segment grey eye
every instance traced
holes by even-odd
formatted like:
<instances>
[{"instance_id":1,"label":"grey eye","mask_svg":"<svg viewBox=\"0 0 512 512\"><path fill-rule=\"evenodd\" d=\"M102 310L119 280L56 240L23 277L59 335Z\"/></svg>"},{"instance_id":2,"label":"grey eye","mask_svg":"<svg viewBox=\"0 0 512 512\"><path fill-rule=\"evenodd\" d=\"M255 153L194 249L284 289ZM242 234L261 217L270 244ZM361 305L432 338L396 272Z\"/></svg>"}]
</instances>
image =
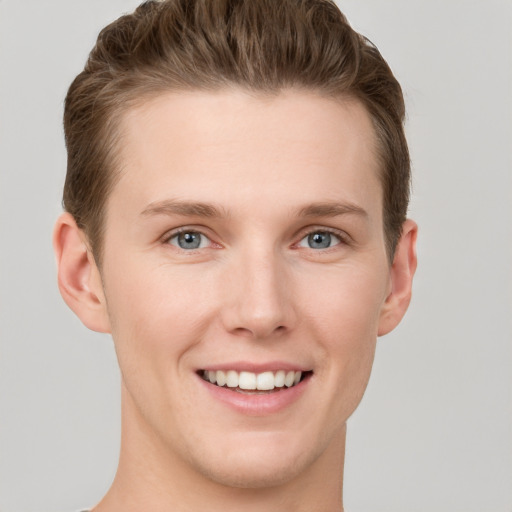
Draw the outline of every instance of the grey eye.
<instances>
[{"instance_id":1,"label":"grey eye","mask_svg":"<svg viewBox=\"0 0 512 512\"><path fill-rule=\"evenodd\" d=\"M308 243L309 247L314 248L326 248L330 246L331 242L331 234L329 233L318 232L308 235Z\"/></svg>"},{"instance_id":2,"label":"grey eye","mask_svg":"<svg viewBox=\"0 0 512 512\"><path fill-rule=\"evenodd\" d=\"M331 247L340 243L340 238L332 233L325 231L316 231L309 234L300 241L299 245L302 247L307 247L313 249L325 249Z\"/></svg>"},{"instance_id":3,"label":"grey eye","mask_svg":"<svg viewBox=\"0 0 512 512\"><path fill-rule=\"evenodd\" d=\"M204 235L198 232L192 231L185 231L187 232L182 232L175 235L169 239L169 243L182 249L187 250L192 250L202 248L207 246L208 238Z\"/></svg>"}]
</instances>

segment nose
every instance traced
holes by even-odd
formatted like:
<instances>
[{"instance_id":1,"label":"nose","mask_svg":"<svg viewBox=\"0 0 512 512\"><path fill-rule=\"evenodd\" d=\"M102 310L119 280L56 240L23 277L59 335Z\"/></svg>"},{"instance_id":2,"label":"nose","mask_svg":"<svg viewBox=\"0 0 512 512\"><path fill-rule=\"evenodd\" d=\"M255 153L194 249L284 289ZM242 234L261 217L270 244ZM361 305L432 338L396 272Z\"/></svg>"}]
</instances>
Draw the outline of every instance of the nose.
<instances>
[{"instance_id":1,"label":"nose","mask_svg":"<svg viewBox=\"0 0 512 512\"><path fill-rule=\"evenodd\" d=\"M272 251L264 251L258 250L239 258L230 268L224 278L222 287L224 291L224 306L221 315L225 329L232 334L249 337L261 340L290 331L294 327L297 317L293 302L293 289L291 276L283 259Z\"/></svg>"}]
</instances>

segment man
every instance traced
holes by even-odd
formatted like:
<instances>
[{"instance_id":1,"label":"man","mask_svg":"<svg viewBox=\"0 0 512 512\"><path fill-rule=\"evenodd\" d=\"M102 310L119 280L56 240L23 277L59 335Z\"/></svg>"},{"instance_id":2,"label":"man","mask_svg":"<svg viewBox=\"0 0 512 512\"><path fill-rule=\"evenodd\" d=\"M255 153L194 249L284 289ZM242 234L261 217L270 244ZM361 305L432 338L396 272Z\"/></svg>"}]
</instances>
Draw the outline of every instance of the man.
<instances>
[{"instance_id":1,"label":"man","mask_svg":"<svg viewBox=\"0 0 512 512\"><path fill-rule=\"evenodd\" d=\"M409 159L403 129L404 106L400 87L376 48L352 30L334 4L323 0L171 0L143 3L132 15L124 16L102 31L83 72L73 81L66 100L65 115L68 169L64 193L65 212L57 221L54 237L60 291L67 303L89 329L112 333L122 376L122 443L118 471L111 487L94 511L313 511L342 511L342 485L346 422L361 400L371 369L377 336L386 334L398 324L408 307L415 265L416 224L406 218L409 189Z\"/></svg>"}]
</instances>

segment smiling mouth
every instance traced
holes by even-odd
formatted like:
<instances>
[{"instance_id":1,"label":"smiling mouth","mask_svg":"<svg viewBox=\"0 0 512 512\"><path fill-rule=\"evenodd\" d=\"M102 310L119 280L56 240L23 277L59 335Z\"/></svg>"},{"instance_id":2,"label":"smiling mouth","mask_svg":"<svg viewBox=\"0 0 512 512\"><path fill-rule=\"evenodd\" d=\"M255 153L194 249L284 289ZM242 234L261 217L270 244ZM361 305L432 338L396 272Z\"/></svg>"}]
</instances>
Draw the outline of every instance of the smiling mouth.
<instances>
[{"instance_id":1,"label":"smiling mouth","mask_svg":"<svg viewBox=\"0 0 512 512\"><path fill-rule=\"evenodd\" d=\"M224 387L240 393L249 394L263 394L277 392L291 388L295 386L311 375L313 371L290 371L280 370L275 372L269 371L258 373L244 371L238 372L234 370L201 370L197 373L204 380L219 387Z\"/></svg>"}]
</instances>

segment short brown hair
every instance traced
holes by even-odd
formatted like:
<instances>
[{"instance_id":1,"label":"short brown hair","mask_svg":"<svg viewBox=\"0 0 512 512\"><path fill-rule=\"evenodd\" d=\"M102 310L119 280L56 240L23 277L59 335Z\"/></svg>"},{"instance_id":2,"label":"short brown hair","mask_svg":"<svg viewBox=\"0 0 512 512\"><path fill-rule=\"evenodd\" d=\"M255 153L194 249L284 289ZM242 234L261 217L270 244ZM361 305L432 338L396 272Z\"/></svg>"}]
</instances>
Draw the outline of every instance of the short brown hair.
<instances>
[{"instance_id":1,"label":"short brown hair","mask_svg":"<svg viewBox=\"0 0 512 512\"><path fill-rule=\"evenodd\" d=\"M410 185L410 161L403 126L405 108L401 87L377 49L368 39L354 31L332 0L153 0L142 3L132 14L123 16L102 30L83 70L71 84L65 101L64 124L68 158L63 204L86 234L96 259L100 264L104 223L104 205L119 173L116 157L116 129L124 111L148 97L165 91L194 90L214 90L236 86L259 92L278 92L285 88L307 89L332 97L351 97L361 101L371 116L377 138L384 200L384 227L388 256L392 259L407 211Z\"/></svg>"}]
</instances>

